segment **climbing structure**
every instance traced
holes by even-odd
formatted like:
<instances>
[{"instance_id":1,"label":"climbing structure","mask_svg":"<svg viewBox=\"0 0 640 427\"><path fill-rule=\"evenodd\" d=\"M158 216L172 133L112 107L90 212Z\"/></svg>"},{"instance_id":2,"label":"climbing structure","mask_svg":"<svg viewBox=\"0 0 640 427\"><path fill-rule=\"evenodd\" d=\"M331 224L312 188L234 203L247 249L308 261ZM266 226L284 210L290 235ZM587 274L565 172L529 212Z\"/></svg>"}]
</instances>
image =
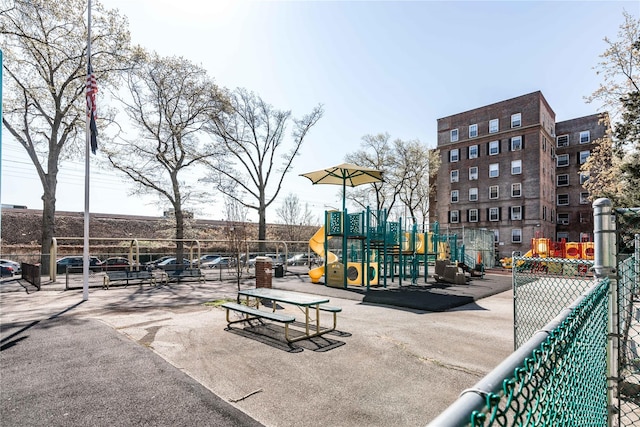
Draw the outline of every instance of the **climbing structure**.
<instances>
[{"instance_id":1,"label":"climbing structure","mask_svg":"<svg viewBox=\"0 0 640 427\"><path fill-rule=\"evenodd\" d=\"M464 260L464 247L457 245L457 235L440 235L437 222L428 226L429 230L419 230L416 223L404 227L402 217L397 221L387 221L387 210L372 210L368 208L364 211L351 214L346 211L325 211L325 225L310 239L310 249L325 259L324 265L309 271L312 283L320 283L324 274L326 285L336 287L381 285L386 286L388 280L398 280L401 286L403 280L408 280L416 284L420 276L426 283L428 276L428 265L437 259L444 259L456 262Z\"/></svg>"}]
</instances>

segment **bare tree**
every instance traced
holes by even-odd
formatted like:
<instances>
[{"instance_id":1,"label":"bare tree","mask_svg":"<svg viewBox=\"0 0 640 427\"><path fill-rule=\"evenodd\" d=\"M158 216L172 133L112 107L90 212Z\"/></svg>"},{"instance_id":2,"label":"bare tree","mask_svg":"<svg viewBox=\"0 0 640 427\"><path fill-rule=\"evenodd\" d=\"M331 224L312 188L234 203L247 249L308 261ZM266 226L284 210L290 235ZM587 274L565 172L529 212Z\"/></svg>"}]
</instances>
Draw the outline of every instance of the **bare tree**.
<instances>
[{"instance_id":1,"label":"bare tree","mask_svg":"<svg viewBox=\"0 0 640 427\"><path fill-rule=\"evenodd\" d=\"M410 216L416 224L419 212L424 225L425 218L428 218L427 212L423 211L430 194L430 179L433 175L439 166L439 158L434 156L434 152L422 144L417 140L407 142L400 140L394 141L395 163L392 168L392 182L397 183L400 190L398 194L398 198L408 210Z\"/></svg>"},{"instance_id":2,"label":"bare tree","mask_svg":"<svg viewBox=\"0 0 640 427\"><path fill-rule=\"evenodd\" d=\"M291 118L291 112L277 110L265 102L258 96L243 89L237 89L231 94L230 111L220 115L212 115L209 130L223 150L221 154L209 159L210 175L206 180L213 183L217 190L247 207L258 212L258 240L266 239L266 210L279 194L286 174L290 172L293 162L310 130L324 114L321 105L314 108L311 113L300 119ZM285 145L288 120L293 121L290 146ZM264 243L259 250L265 250Z\"/></svg>"},{"instance_id":3,"label":"bare tree","mask_svg":"<svg viewBox=\"0 0 640 427\"><path fill-rule=\"evenodd\" d=\"M225 227L225 234L228 242L229 252L229 256L233 258L234 278L236 279L238 292L240 289L242 274L242 259L241 255L246 248L247 234L247 216L248 212L246 207L239 203L236 198L225 196L225 212L227 223ZM248 261L248 254L245 254L247 258L244 261Z\"/></svg>"},{"instance_id":4,"label":"bare tree","mask_svg":"<svg viewBox=\"0 0 640 427\"><path fill-rule=\"evenodd\" d=\"M0 44L3 50L4 61L3 124L10 134L24 147L32 162L43 188L42 251L42 272L48 271L51 240L55 233L56 194L60 164L63 160L84 154L86 114L85 85L87 74L87 2L82 0L13 0L11 8L0 11ZM92 67L101 91L111 86L127 60L122 56L127 54L130 39L127 22L116 10L108 10L95 1L92 10ZM98 127L102 128L112 114L98 103Z\"/></svg>"},{"instance_id":5,"label":"bare tree","mask_svg":"<svg viewBox=\"0 0 640 427\"><path fill-rule=\"evenodd\" d=\"M110 164L124 174L136 184L132 194L143 194L154 192L171 207L175 219L176 257L182 260L185 225L184 207L190 203L195 204L206 192L195 187L186 175L205 159L215 153L210 151L204 152L201 138L209 135L203 131L204 124L224 108L226 98L209 77L204 69L183 58L172 57L166 58L139 50L137 54L138 65L128 74L127 85L131 96L126 99L120 98L126 113L134 128L139 131L139 136L115 143L106 150Z\"/></svg>"},{"instance_id":6,"label":"bare tree","mask_svg":"<svg viewBox=\"0 0 640 427\"><path fill-rule=\"evenodd\" d=\"M302 208L299 198L296 194L289 193L280 207L276 209L276 213L279 219L284 226L284 240L291 241L301 241L305 235L302 226L308 226L313 225L316 221L307 204Z\"/></svg>"},{"instance_id":7,"label":"bare tree","mask_svg":"<svg viewBox=\"0 0 640 427\"><path fill-rule=\"evenodd\" d=\"M366 135L362 137L362 141L360 145L360 149L354 153L350 153L345 156L345 161L360 166L369 167L382 170L386 181L357 187L349 191L346 195L346 199L354 204L363 208L371 205L375 209L380 210L384 209L391 210L394 205L398 195L398 190L392 181L388 179L387 174L391 172L390 167L395 161L393 147L390 141L390 135L387 133L382 133L375 135Z\"/></svg>"},{"instance_id":8,"label":"bare tree","mask_svg":"<svg viewBox=\"0 0 640 427\"><path fill-rule=\"evenodd\" d=\"M344 157L346 161L362 166L372 167L383 171L384 182L357 187L346 196L351 202L364 208L373 205L378 210L387 209L387 215L393 215L394 208L405 206L416 221L419 213L425 222L427 215L428 199L431 192L430 178L436 173L439 166L439 160L434 157L434 153L419 141L404 141L397 139L392 142L388 132L375 135L366 135L362 138L361 149ZM397 202L403 204L398 207Z\"/></svg>"}]
</instances>

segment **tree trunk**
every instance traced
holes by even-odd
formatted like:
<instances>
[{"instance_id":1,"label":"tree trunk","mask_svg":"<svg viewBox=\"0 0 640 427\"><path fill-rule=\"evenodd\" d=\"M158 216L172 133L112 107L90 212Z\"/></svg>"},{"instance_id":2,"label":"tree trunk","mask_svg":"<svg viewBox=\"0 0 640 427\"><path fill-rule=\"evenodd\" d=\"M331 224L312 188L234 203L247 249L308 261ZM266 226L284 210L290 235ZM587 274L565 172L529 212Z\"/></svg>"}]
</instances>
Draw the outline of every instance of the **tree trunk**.
<instances>
[{"instance_id":1,"label":"tree trunk","mask_svg":"<svg viewBox=\"0 0 640 427\"><path fill-rule=\"evenodd\" d=\"M259 218L258 231L259 248L259 252L263 253L266 252L266 208L262 202L258 211Z\"/></svg>"},{"instance_id":2,"label":"tree trunk","mask_svg":"<svg viewBox=\"0 0 640 427\"><path fill-rule=\"evenodd\" d=\"M41 238L41 274L46 275L50 274L51 245L53 237L55 237L55 223L56 201L55 197L57 180L55 176L48 175L46 184L44 186L44 193L42 197L43 203L42 231Z\"/></svg>"},{"instance_id":3,"label":"tree trunk","mask_svg":"<svg viewBox=\"0 0 640 427\"><path fill-rule=\"evenodd\" d=\"M176 264L182 264L184 257L184 241L183 243L184 235L184 217L181 205L177 203L174 207L176 226ZM185 268L190 266L184 266Z\"/></svg>"}]
</instances>

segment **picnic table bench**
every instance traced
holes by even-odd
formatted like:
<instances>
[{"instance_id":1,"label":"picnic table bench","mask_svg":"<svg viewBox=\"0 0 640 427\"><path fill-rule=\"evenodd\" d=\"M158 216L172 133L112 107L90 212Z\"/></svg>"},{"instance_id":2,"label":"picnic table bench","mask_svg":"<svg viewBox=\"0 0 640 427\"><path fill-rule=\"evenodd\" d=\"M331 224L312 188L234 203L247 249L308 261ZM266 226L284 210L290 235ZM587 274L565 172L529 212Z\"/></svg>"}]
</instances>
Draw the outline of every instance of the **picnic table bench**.
<instances>
[{"instance_id":1,"label":"picnic table bench","mask_svg":"<svg viewBox=\"0 0 640 427\"><path fill-rule=\"evenodd\" d=\"M228 303L221 304L226 310L228 327L233 323L262 318L285 324L285 339L290 343L296 341L322 335L336 329L337 319L337 313L342 311L342 308L326 305L330 301L327 297L269 288L258 288L238 291L239 296L246 296L246 304ZM294 323L295 317L287 314L280 314L275 312L278 303L294 305L304 313L304 334L293 338L289 337L289 324ZM320 321L320 311L333 312L333 326L329 328L321 328ZM245 314L244 318L233 321L229 318L230 310ZM272 302L270 311L260 309L261 300L268 300ZM251 298L255 299L255 307L250 303ZM310 315L315 311L315 319ZM311 329L312 319L315 324Z\"/></svg>"},{"instance_id":2,"label":"picnic table bench","mask_svg":"<svg viewBox=\"0 0 640 427\"><path fill-rule=\"evenodd\" d=\"M201 269L197 268L185 268L187 269L171 270L164 271L163 278L166 283L170 281L175 280L179 282L185 280L195 279L199 281L205 282L205 276Z\"/></svg>"},{"instance_id":3,"label":"picnic table bench","mask_svg":"<svg viewBox=\"0 0 640 427\"><path fill-rule=\"evenodd\" d=\"M115 282L126 282L127 287L130 281L134 281L138 283L143 283L148 281L150 284L155 285L156 279L150 271L146 270L134 271L136 270L120 270L116 271L107 271L103 279L103 289L109 289L110 283Z\"/></svg>"},{"instance_id":4,"label":"picnic table bench","mask_svg":"<svg viewBox=\"0 0 640 427\"><path fill-rule=\"evenodd\" d=\"M269 312L242 304L228 302L220 305L226 309L226 318L228 326L234 323L242 322L257 319L263 318L278 322L284 323L285 327L285 338L289 341L288 331L289 333L288 325L295 321L295 317L290 315L281 314L273 312ZM229 316L231 311L234 311L245 314L245 317L239 320L232 321Z\"/></svg>"}]
</instances>

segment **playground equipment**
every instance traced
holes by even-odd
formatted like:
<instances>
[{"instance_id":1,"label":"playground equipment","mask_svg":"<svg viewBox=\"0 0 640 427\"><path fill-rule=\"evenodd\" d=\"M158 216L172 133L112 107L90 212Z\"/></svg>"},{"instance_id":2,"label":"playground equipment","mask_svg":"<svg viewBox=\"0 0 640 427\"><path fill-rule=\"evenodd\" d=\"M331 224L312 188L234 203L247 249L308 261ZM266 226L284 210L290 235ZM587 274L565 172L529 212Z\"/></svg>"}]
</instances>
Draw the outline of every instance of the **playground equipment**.
<instances>
[{"instance_id":1,"label":"playground equipment","mask_svg":"<svg viewBox=\"0 0 640 427\"><path fill-rule=\"evenodd\" d=\"M392 281L397 279L402 286L402 280L410 279L412 283L417 283L418 277L422 276L427 281L429 264L438 259L458 267L469 269L468 264L478 267L473 261L465 263L464 245L459 245L456 235L440 235L438 223L431 224L428 231L423 230L419 231L415 223L404 230L401 217L398 221L387 221L387 210L372 210L367 207L366 211L351 214L346 211L325 211L325 225L318 230L309 241L310 249L326 260L323 265L309 271L312 283L320 283L323 275L325 285L336 287L381 285L386 286L388 278ZM437 275L441 280L449 280L447 275Z\"/></svg>"},{"instance_id":2,"label":"playground equipment","mask_svg":"<svg viewBox=\"0 0 640 427\"><path fill-rule=\"evenodd\" d=\"M321 258L325 258L325 228L323 225L312 237L309 241L309 248ZM318 283L323 275L325 274L325 264L312 269L308 272L312 283ZM327 252L326 263L330 265L336 263L338 260L338 256L332 252Z\"/></svg>"},{"instance_id":3,"label":"playground equipment","mask_svg":"<svg viewBox=\"0 0 640 427\"><path fill-rule=\"evenodd\" d=\"M531 243L531 249L524 254L524 258L552 258L573 259L594 260L594 242L567 242L563 239L557 243L548 238L532 238ZM502 267L510 270L513 266L513 261L511 257L505 257L500 260ZM517 267L523 266L526 262L518 260Z\"/></svg>"}]
</instances>

